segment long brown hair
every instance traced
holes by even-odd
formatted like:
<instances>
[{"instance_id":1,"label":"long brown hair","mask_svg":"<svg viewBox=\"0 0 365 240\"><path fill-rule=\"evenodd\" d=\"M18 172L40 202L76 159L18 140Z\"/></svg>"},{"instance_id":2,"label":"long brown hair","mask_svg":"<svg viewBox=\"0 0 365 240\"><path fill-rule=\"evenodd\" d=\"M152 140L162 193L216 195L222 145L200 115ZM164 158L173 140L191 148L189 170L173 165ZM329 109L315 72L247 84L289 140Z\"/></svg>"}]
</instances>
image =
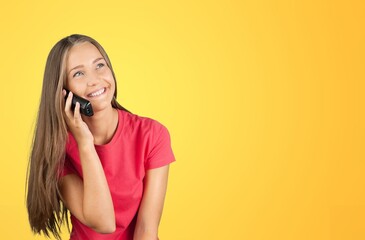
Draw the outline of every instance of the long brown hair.
<instances>
[{"instance_id":1,"label":"long brown hair","mask_svg":"<svg viewBox=\"0 0 365 240\"><path fill-rule=\"evenodd\" d=\"M57 42L50 52L47 59L43 80L42 91L37 119L27 173L27 206L30 225L33 232L38 234L42 233L48 237L53 234L56 239L61 239L60 234L61 225L66 222L69 227L68 220L67 209L63 204L58 184L60 173L64 165L65 153L67 138L67 126L64 119L64 100L62 91L66 83L66 74L65 74L67 54L71 47L77 44L85 42L89 42L96 47L104 58L113 75L115 82L116 80L115 75L109 58L102 46L95 40L90 37L83 35L75 34L64 38ZM122 106L116 101L117 93L117 87L115 87L114 97L111 103L113 107L119 109L130 112Z\"/></svg>"}]
</instances>

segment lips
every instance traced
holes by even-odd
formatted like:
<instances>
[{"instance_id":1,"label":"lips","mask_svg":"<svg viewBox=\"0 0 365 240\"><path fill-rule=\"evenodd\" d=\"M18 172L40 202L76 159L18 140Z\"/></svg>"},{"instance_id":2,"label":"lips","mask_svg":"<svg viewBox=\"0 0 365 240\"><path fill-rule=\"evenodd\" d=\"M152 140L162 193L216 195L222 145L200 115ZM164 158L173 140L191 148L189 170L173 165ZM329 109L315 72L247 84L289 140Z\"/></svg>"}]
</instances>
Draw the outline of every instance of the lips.
<instances>
[{"instance_id":1,"label":"lips","mask_svg":"<svg viewBox=\"0 0 365 240\"><path fill-rule=\"evenodd\" d=\"M100 89L87 95L89 97L95 97L100 95L104 93L106 89L105 88L101 88L103 89Z\"/></svg>"}]
</instances>

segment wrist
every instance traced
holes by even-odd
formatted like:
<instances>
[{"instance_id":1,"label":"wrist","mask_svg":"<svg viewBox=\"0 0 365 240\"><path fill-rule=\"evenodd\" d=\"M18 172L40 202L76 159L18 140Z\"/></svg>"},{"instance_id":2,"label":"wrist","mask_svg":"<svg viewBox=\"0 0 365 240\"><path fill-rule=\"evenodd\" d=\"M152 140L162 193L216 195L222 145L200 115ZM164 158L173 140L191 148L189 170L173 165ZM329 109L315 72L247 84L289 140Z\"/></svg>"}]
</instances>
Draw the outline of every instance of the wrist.
<instances>
[{"instance_id":1,"label":"wrist","mask_svg":"<svg viewBox=\"0 0 365 240\"><path fill-rule=\"evenodd\" d=\"M139 231L136 229L134 236L134 240L159 240L159 239L156 233L149 232L147 231L142 231L144 230Z\"/></svg>"},{"instance_id":2,"label":"wrist","mask_svg":"<svg viewBox=\"0 0 365 240\"><path fill-rule=\"evenodd\" d=\"M83 152L90 152L90 150L94 150L95 148L93 141L79 141L77 142L79 153L81 154Z\"/></svg>"}]
</instances>

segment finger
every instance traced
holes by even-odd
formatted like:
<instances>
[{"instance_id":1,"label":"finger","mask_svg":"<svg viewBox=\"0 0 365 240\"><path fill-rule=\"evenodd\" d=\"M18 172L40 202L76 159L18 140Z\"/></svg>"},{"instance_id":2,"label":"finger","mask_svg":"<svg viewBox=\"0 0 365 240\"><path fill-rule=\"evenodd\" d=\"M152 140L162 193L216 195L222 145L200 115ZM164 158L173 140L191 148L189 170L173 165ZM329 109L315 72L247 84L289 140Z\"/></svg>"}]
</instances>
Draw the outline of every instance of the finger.
<instances>
[{"instance_id":1,"label":"finger","mask_svg":"<svg viewBox=\"0 0 365 240\"><path fill-rule=\"evenodd\" d=\"M74 112L74 117L76 121L81 120L80 107L80 103L78 102L76 102Z\"/></svg>"},{"instance_id":2,"label":"finger","mask_svg":"<svg viewBox=\"0 0 365 240\"><path fill-rule=\"evenodd\" d=\"M65 89L63 89L62 92L63 97L65 97L67 93Z\"/></svg>"},{"instance_id":3,"label":"finger","mask_svg":"<svg viewBox=\"0 0 365 240\"><path fill-rule=\"evenodd\" d=\"M68 96L66 100L65 107L65 112L68 118L72 118L73 115L71 109L72 100L73 96L72 92L69 92Z\"/></svg>"}]
</instances>

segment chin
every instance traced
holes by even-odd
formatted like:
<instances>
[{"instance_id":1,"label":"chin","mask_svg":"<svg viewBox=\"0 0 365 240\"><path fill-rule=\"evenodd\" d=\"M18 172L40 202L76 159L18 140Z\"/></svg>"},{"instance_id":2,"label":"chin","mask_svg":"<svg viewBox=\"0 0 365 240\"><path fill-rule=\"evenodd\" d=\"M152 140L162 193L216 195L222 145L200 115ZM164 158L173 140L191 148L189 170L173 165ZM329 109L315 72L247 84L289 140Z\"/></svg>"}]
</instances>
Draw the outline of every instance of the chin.
<instances>
[{"instance_id":1,"label":"chin","mask_svg":"<svg viewBox=\"0 0 365 240\"><path fill-rule=\"evenodd\" d=\"M93 109L94 113L97 112L101 111L106 110L109 108L112 108L111 102L107 103L104 103L100 104L102 103L96 104L92 104Z\"/></svg>"}]
</instances>

